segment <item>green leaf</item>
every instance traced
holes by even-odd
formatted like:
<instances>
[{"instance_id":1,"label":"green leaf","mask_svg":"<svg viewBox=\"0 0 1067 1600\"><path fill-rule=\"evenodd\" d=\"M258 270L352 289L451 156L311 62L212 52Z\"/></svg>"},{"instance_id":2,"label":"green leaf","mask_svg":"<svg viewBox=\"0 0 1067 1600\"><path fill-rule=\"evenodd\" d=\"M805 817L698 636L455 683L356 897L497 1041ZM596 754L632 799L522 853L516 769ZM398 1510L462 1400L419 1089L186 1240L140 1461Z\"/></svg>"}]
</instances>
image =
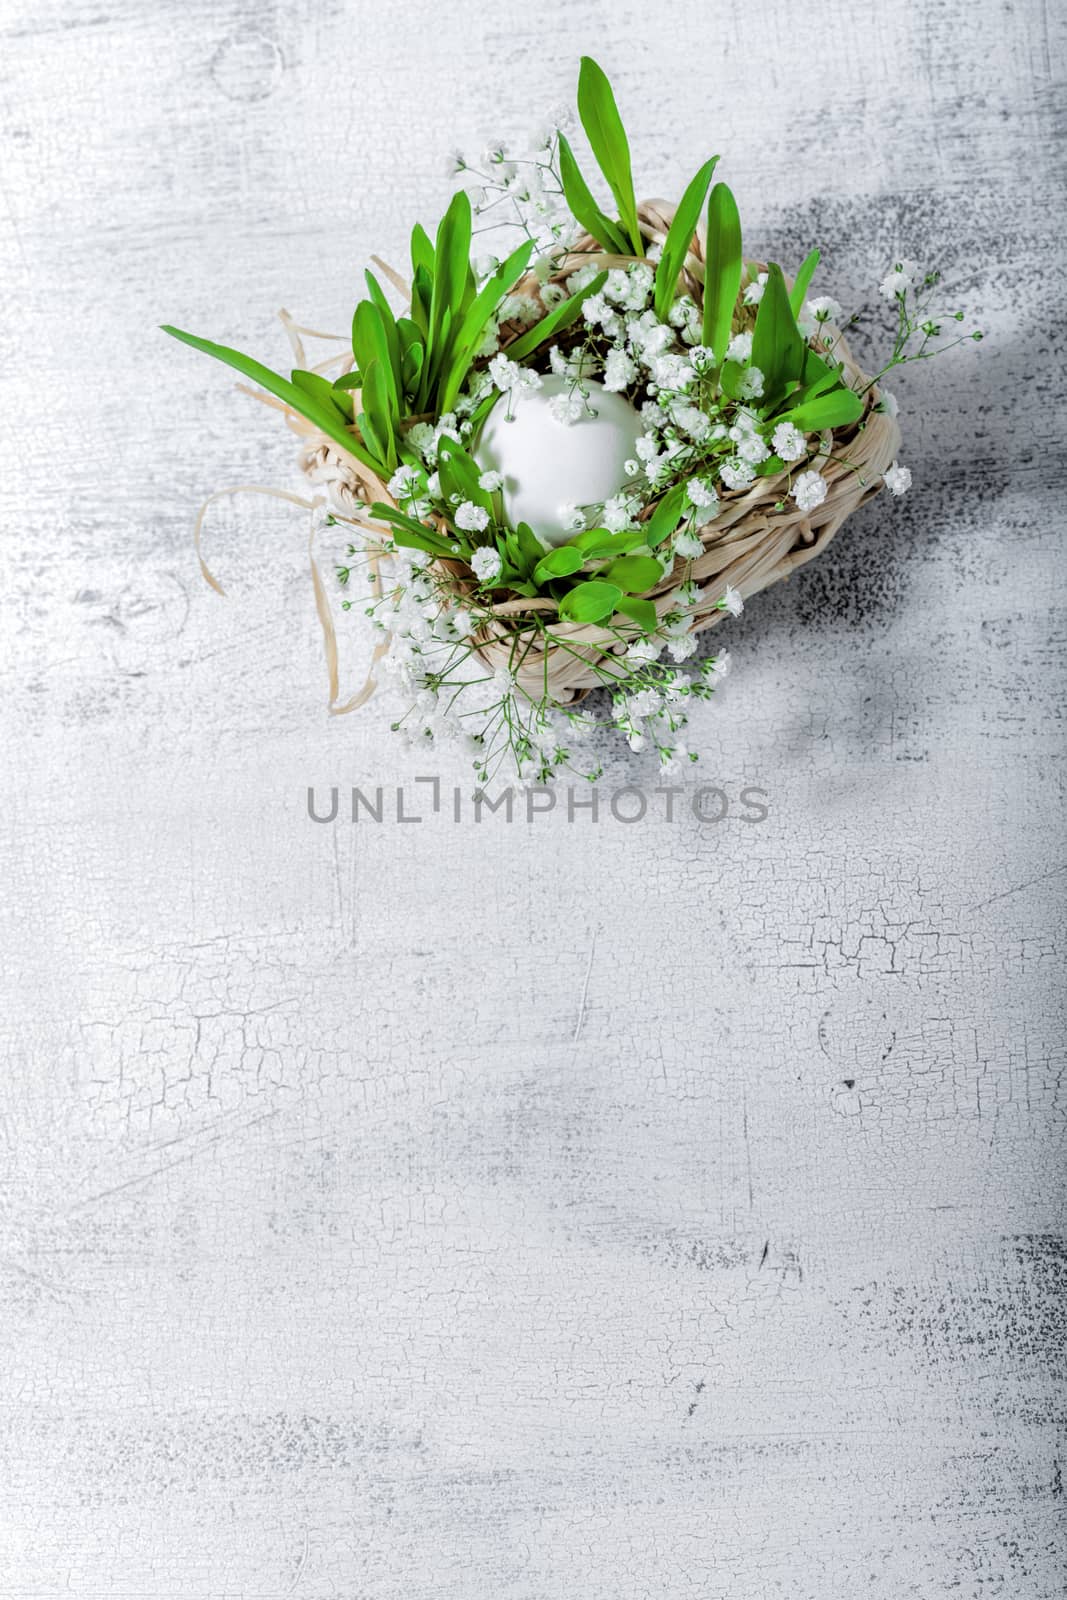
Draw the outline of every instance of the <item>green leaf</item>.
<instances>
[{"instance_id":1,"label":"green leaf","mask_svg":"<svg viewBox=\"0 0 1067 1600\"><path fill-rule=\"evenodd\" d=\"M435 266L430 307L427 352L421 379L419 410L426 408L433 386L444 364L449 328L458 317L467 280L472 233L472 216L469 195L461 188L453 197L438 227L435 254Z\"/></svg>"},{"instance_id":2,"label":"green leaf","mask_svg":"<svg viewBox=\"0 0 1067 1600\"><path fill-rule=\"evenodd\" d=\"M579 114L597 162L614 196L624 230L629 236L634 254L640 258L646 252L638 221L628 141L611 86L604 72L592 58L583 55L581 61L577 99Z\"/></svg>"},{"instance_id":3,"label":"green leaf","mask_svg":"<svg viewBox=\"0 0 1067 1600\"><path fill-rule=\"evenodd\" d=\"M785 420L790 421L803 432L811 432L842 427L859 420L863 416L864 402L853 390L844 387L806 401L785 413Z\"/></svg>"},{"instance_id":4,"label":"green leaf","mask_svg":"<svg viewBox=\"0 0 1067 1600\"><path fill-rule=\"evenodd\" d=\"M718 158L716 155L700 169L687 188L679 204L667 234L655 274L654 306L657 317L662 321L666 321L677 292L678 280L695 233Z\"/></svg>"},{"instance_id":5,"label":"green leaf","mask_svg":"<svg viewBox=\"0 0 1067 1600\"><path fill-rule=\"evenodd\" d=\"M708 209L707 244L703 312L703 343L713 350L717 366L721 366L730 340L734 313L740 286L742 263L741 229L736 201L728 186L720 182L712 188Z\"/></svg>"},{"instance_id":6,"label":"green leaf","mask_svg":"<svg viewBox=\"0 0 1067 1600\"><path fill-rule=\"evenodd\" d=\"M613 534L608 529L598 528L585 532L573 542L583 553L587 561L616 558L647 542L647 530L643 525L636 528Z\"/></svg>"},{"instance_id":7,"label":"green leaf","mask_svg":"<svg viewBox=\"0 0 1067 1600\"><path fill-rule=\"evenodd\" d=\"M599 291L607 279L607 270L597 274L587 286L556 306L543 318L512 343L504 347L504 352L510 361L520 361L530 354L548 339L574 322L580 313L583 301L589 296Z\"/></svg>"},{"instance_id":8,"label":"green leaf","mask_svg":"<svg viewBox=\"0 0 1067 1600\"><path fill-rule=\"evenodd\" d=\"M327 409L336 408L339 413L344 415L344 403L348 400L348 415L350 420L351 401L341 393L336 392L332 383L320 374L300 369L294 369L291 373L291 382Z\"/></svg>"},{"instance_id":9,"label":"green leaf","mask_svg":"<svg viewBox=\"0 0 1067 1600\"><path fill-rule=\"evenodd\" d=\"M162 325L162 330L178 340L226 364L262 387L313 423L317 428L366 465L379 472L383 464L366 450L345 427L334 409L328 410L308 393L255 360L229 348L187 333L170 325Z\"/></svg>"},{"instance_id":10,"label":"green leaf","mask_svg":"<svg viewBox=\"0 0 1067 1600\"><path fill-rule=\"evenodd\" d=\"M396 466L396 451L394 429L391 415L389 386L382 363L374 359L365 370L363 387L361 393L364 410L359 419L359 425L380 458L390 470Z\"/></svg>"},{"instance_id":11,"label":"green leaf","mask_svg":"<svg viewBox=\"0 0 1067 1600\"><path fill-rule=\"evenodd\" d=\"M460 443L443 434L438 444L437 465L442 487L446 496L461 501L469 501L493 514L492 494L481 488L479 481L481 469Z\"/></svg>"},{"instance_id":12,"label":"green leaf","mask_svg":"<svg viewBox=\"0 0 1067 1600\"><path fill-rule=\"evenodd\" d=\"M413 228L411 238L411 256L413 276L421 267L432 281L435 268L435 254L434 247L426 231L421 224L416 223Z\"/></svg>"},{"instance_id":13,"label":"green leaf","mask_svg":"<svg viewBox=\"0 0 1067 1600\"><path fill-rule=\"evenodd\" d=\"M679 484L672 488L657 505L651 517L644 526L645 541L650 548L655 548L674 533L681 519L687 504L687 485Z\"/></svg>"},{"instance_id":14,"label":"green leaf","mask_svg":"<svg viewBox=\"0 0 1067 1600\"><path fill-rule=\"evenodd\" d=\"M631 254L626 240L615 224L608 219L600 209L582 175L567 139L561 132L558 137L561 180L567 205L577 221L605 250L625 256Z\"/></svg>"},{"instance_id":15,"label":"green leaf","mask_svg":"<svg viewBox=\"0 0 1067 1600\"><path fill-rule=\"evenodd\" d=\"M554 579L568 576L579 570L583 564L583 555L572 543L554 548L537 562L533 572L534 582L540 584L545 584Z\"/></svg>"},{"instance_id":16,"label":"green leaf","mask_svg":"<svg viewBox=\"0 0 1067 1600\"><path fill-rule=\"evenodd\" d=\"M409 548L420 548L440 557L453 554L449 543L438 535L435 531L408 515L385 503L375 502L370 508L369 514L374 520L387 523L397 541Z\"/></svg>"},{"instance_id":17,"label":"green leaf","mask_svg":"<svg viewBox=\"0 0 1067 1600\"><path fill-rule=\"evenodd\" d=\"M519 521L516 531L521 551L527 564L531 567L535 566L543 552L543 547L527 522Z\"/></svg>"},{"instance_id":18,"label":"green leaf","mask_svg":"<svg viewBox=\"0 0 1067 1600\"><path fill-rule=\"evenodd\" d=\"M433 289L433 275L423 264L414 270L412 285L411 318L419 329L424 341L428 336L430 317L430 311Z\"/></svg>"},{"instance_id":19,"label":"green leaf","mask_svg":"<svg viewBox=\"0 0 1067 1600\"><path fill-rule=\"evenodd\" d=\"M603 575L609 582L617 584L623 591L631 594L643 592L661 581L663 577L663 570L659 561L650 556L627 555L613 562L607 569Z\"/></svg>"},{"instance_id":20,"label":"green leaf","mask_svg":"<svg viewBox=\"0 0 1067 1600\"><path fill-rule=\"evenodd\" d=\"M768 265L768 280L759 304L753 335L751 364L762 372L764 380L762 403L764 409L773 407L788 381L798 379L803 368L806 346L793 314L781 269L776 263Z\"/></svg>"},{"instance_id":21,"label":"green leaf","mask_svg":"<svg viewBox=\"0 0 1067 1600\"><path fill-rule=\"evenodd\" d=\"M370 271L366 269L365 277L372 301L378 311L384 332L389 361L398 398L398 416L403 409L404 388L402 374L401 347L396 318L389 302L379 282Z\"/></svg>"},{"instance_id":22,"label":"green leaf","mask_svg":"<svg viewBox=\"0 0 1067 1600\"><path fill-rule=\"evenodd\" d=\"M594 623L612 615L622 597L622 589L611 583L598 580L591 580L577 586L568 592L560 603L560 616L581 623Z\"/></svg>"},{"instance_id":23,"label":"green leaf","mask_svg":"<svg viewBox=\"0 0 1067 1600\"><path fill-rule=\"evenodd\" d=\"M482 340L487 324L503 298L508 294L527 269L534 246L533 241L525 241L498 269L486 282L465 311L454 338L448 364L440 389L438 411L443 412L451 410L466 378L475 352Z\"/></svg>"},{"instance_id":24,"label":"green leaf","mask_svg":"<svg viewBox=\"0 0 1067 1600\"><path fill-rule=\"evenodd\" d=\"M388 335L381 312L371 300L363 300L357 304L353 317L352 334L352 347L359 367L364 376L363 392L366 400L366 376L371 365L377 364L380 370L381 394L384 400L383 410L391 422L398 420L402 409L398 378L394 368Z\"/></svg>"},{"instance_id":25,"label":"green leaf","mask_svg":"<svg viewBox=\"0 0 1067 1600\"><path fill-rule=\"evenodd\" d=\"M654 632L658 625L659 619L655 604L650 600L632 597L624 597L618 601L616 609L636 622L644 633L649 634Z\"/></svg>"},{"instance_id":26,"label":"green leaf","mask_svg":"<svg viewBox=\"0 0 1067 1600\"><path fill-rule=\"evenodd\" d=\"M794 317L799 317L809 287L820 260L820 252L816 247L808 256L800 267L789 295L790 306Z\"/></svg>"}]
</instances>

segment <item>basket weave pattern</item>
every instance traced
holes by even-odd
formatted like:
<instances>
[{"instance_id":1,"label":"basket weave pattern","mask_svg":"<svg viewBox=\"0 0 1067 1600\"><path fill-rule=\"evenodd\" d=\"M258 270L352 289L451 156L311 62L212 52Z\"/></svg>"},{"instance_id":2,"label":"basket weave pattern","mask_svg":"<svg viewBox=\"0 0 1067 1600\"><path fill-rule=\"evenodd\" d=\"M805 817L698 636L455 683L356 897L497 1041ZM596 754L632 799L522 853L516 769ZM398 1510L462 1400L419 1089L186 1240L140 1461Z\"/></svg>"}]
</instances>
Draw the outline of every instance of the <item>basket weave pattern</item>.
<instances>
[{"instance_id":1,"label":"basket weave pattern","mask_svg":"<svg viewBox=\"0 0 1067 1600\"><path fill-rule=\"evenodd\" d=\"M788 490L788 472L759 479L748 489L722 492L714 520L698 531L704 546L702 555L688 563L679 562L649 594L661 616L673 608L677 589L688 576L703 589L706 598L689 610L693 632L713 626L723 615L717 604L728 584L745 599L794 572L824 550L847 517L880 489L883 474L899 452L900 434L893 417L876 408L880 397L876 385L866 388L866 411L860 422L822 435L813 461L794 463L793 471L816 464L827 485L826 499L807 515L791 504L777 511ZM535 611L547 630L535 635L517 673L518 685L539 700L545 691L560 705L571 703L605 680L597 671L625 649L626 641L598 625L546 621L558 607L548 596L505 601L492 608L495 621L478 635L478 651L490 667L508 666L516 628ZM300 466L312 482L326 486L341 512L360 518L373 501L394 503L385 485L369 470L299 418L289 420L304 437ZM598 266L625 266L635 258L605 255L590 236L582 237L552 279L560 283L595 253ZM703 293L705 235L701 228L686 259L680 286L700 305ZM664 240L676 207L656 200L641 203L638 217L650 243ZM844 362L846 381L858 391L870 382L838 334L834 354ZM438 562L456 588L458 598L472 589L470 574L458 563ZM531 273L517 285L517 291L537 297L539 284ZM516 326L502 329L502 349L523 330Z\"/></svg>"}]
</instances>

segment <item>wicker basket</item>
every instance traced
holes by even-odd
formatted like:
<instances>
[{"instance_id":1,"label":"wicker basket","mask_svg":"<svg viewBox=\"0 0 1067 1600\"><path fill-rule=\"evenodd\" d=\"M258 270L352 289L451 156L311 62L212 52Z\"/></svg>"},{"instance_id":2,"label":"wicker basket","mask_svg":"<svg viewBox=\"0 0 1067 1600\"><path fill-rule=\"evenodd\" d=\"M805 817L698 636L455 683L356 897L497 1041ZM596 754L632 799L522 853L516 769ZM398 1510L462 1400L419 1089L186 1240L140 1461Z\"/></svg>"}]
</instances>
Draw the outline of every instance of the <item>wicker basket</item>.
<instances>
[{"instance_id":1,"label":"wicker basket","mask_svg":"<svg viewBox=\"0 0 1067 1600\"><path fill-rule=\"evenodd\" d=\"M824 502L808 515L793 507L775 510L783 496L787 472L760 479L747 490L723 492L715 518L700 530L704 553L690 563L679 563L649 594L661 615L673 607L675 590L689 576L705 591L706 600L690 610L693 632L713 626L725 614L716 605L728 584L745 599L791 574L823 551L847 517L880 489L883 474L897 455L901 435L889 413L876 409L880 396L876 385L866 389L865 415L855 424L823 434L812 464L818 464L828 489ZM546 690L559 705L572 703L602 683L595 665L624 650L626 641L598 626L565 622L546 623L525 653L517 682L538 700ZM339 511L361 517L373 501L393 502L385 485L373 473L295 415L289 422L304 438L300 466L312 482L326 486ZM555 613L558 605L549 597L503 601L492 609L499 622L478 637L479 652L490 667L508 665L515 632L532 613ZM605 255L591 237L584 236L554 276L559 282L596 254L598 266L625 266L635 258ZM638 206L642 230L651 243L664 240L676 207L654 199ZM702 304L705 236L700 229L685 262L681 283L698 305ZM838 334L834 352L844 363L848 383L858 389L870 383ZM461 595L471 588L470 574L459 563L439 562ZM537 297L539 284L531 273L517 285L518 291ZM502 349L522 331L518 326L503 329ZM824 459L832 454L846 457L850 465ZM551 642L565 637L566 651Z\"/></svg>"}]
</instances>

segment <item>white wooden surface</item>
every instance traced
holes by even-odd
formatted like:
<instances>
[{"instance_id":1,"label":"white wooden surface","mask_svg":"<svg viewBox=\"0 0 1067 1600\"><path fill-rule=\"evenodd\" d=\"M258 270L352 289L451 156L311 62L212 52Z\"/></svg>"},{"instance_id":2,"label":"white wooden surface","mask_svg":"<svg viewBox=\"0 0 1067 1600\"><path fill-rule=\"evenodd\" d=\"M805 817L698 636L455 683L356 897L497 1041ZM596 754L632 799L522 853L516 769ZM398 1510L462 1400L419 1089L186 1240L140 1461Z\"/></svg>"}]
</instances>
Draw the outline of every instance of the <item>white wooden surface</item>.
<instances>
[{"instance_id":1,"label":"white wooden surface","mask_svg":"<svg viewBox=\"0 0 1067 1600\"><path fill-rule=\"evenodd\" d=\"M1062 896L1063 500L1062 22L1039 0L697 7L360 4L3 0L0 331L3 774L0 1006L0 1594L7 1600L681 1600L834 1600L1061 1595L1064 1318ZM674 193L709 149L721 149L753 243L795 262L814 239L826 246L824 287L853 305L898 248L940 265L989 334L985 343L898 382L914 497L865 509L821 563L730 625L737 675L694 724L707 781L768 791L766 823L485 822L315 826L305 816L306 785L396 784L428 770L464 783L464 768L407 756L388 732L391 705L329 721L299 514L265 501L222 508L207 537L230 602L201 586L189 546L194 508L213 487L252 479L296 488L289 441L215 369L155 331L167 319L284 361L277 307L341 329L371 250L399 259L410 220L440 213L445 150L520 135L541 106L570 98L580 52L594 51L617 82L647 193ZM649 778L642 760L614 755L603 791Z\"/></svg>"}]
</instances>

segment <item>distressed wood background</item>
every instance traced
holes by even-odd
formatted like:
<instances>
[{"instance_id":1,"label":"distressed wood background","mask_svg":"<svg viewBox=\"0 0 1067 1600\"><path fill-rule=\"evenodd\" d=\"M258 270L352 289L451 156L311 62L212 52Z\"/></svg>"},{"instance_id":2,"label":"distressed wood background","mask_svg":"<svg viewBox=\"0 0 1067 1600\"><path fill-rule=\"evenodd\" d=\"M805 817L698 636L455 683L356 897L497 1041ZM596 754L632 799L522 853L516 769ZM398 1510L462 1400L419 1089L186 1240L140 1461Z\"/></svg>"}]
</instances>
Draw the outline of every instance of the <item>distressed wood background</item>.
<instances>
[{"instance_id":1,"label":"distressed wood background","mask_svg":"<svg viewBox=\"0 0 1067 1600\"><path fill-rule=\"evenodd\" d=\"M2 0L0 318L3 803L0 813L0 1592L5 1600L858 1600L978 1596L1051 1600L1065 1591L1061 1463L1064 1364L1063 1053L1063 20L1041 0L664 6L238 0ZM514 137L572 91L585 49L614 77L646 194L674 194L711 149L738 193L750 245L794 264L815 240L825 247L821 286L858 305L898 249L938 265L988 338L897 381L913 496L865 508L821 562L728 625L737 672L692 730L731 811L717 826L658 800L640 825L556 810L529 824L431 813L420 774L467 786L463 765L406 754L388 730L393 703L329 720L300 513L264 500L222 506L206 538L229 601L201 585L190 549L192 516L209 490L245 480L297 487L289 439L216 368L156 332L167 319L285 362L277 308L343 330L370 251L400 259L410 222L443 209L445 152ZM407 785L423 822L317 826L306 814L306 787ZM600 793L655 781L645 760L613 751ZM737 800L746 784L767 792L768 819L746 824ZM363 644L351 621L345 671L354 681Z\"/></svg>"}]
</instances>

